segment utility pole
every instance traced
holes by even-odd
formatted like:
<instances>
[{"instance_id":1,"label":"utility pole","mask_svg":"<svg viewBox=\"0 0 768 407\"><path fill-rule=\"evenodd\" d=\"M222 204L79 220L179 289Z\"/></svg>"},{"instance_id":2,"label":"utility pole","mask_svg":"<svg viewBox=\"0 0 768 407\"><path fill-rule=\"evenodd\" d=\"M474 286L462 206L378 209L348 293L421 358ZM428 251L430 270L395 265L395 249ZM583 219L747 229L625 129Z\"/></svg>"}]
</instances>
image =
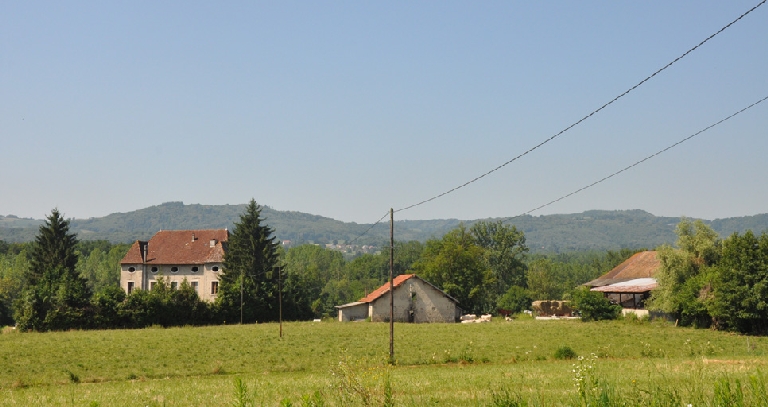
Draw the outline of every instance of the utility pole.
<instances>
[{"instance_id":1,"label":"utility pole","mask_svg":"<svg viewBox=\"0 0 768 407\"><path fill-rule=\"evenodd\" d=\"M240 325L242 325L243 321L243 290L244 276L244 272L242 272L240 278Z\"/></svg>"},{"instance_id":2,"label":"utility pole","mask_svg":"<svg viewBox=\"0 0 768 407\"><path fill-rule=\"evenodd\" d=\"M279 337L282 338L282 266L275 266L273 270L277 272L278 286L279 308Z\"/></svg>"},{"instance_id":3,"label":"utility pole","mask_svg":"<svg viewBox=\"0 0 768 407\"><path fill-rule=\"evenodd\" d=\"M394 365L394 349L393 338L394 324L393 281L394 257L394 231L393 210L391 207L390 212L390 249L389 274L390 308L390 318L389 357L389 363Z\"/></svg>"}]
</instances>

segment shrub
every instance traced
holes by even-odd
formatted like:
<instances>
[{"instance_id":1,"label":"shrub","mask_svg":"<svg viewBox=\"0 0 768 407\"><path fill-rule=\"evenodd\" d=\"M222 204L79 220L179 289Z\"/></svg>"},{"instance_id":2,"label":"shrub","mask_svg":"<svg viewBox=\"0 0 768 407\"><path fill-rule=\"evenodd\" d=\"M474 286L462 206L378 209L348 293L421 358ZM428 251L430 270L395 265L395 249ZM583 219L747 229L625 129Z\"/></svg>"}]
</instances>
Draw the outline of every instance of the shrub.
<instances>
[{"instance_id":1,"label":"shrub","mask_svg":"<svg viewBox=\"0 0 768 407\"><path fill-rule=\"evenodd\" d=\"M576 352L568 346L561 346L557 348L554 354L554 358L560 360L567 360L576 358L577 356Z\"/></svg>"},{"instance_id":2,"label":"shrub","mask_svg":"<svg viewBox=\"0 0 768 407\"><path fill-rule=\"evenodd\" d=\"M508 310L515 314L522 312L524 310L530 309L532 301L527 291L523 288L519 286L511 286L503 296L499 300L497 304L498 308Z\"/></svg>"},{"instance_id":3,"label":"shrub","mask_svg":"<svg viewBox=\"0 0 768 407\"><path fill-rule=\"evenodd\" d=\"M587 287L582 287L575 290L573 294L573 303L575 308L580 312L582 321L589 321L610 320L617 319L621 312L621 306L612 303L599 292L592 291Z\"/></svg>"}]
</instances>

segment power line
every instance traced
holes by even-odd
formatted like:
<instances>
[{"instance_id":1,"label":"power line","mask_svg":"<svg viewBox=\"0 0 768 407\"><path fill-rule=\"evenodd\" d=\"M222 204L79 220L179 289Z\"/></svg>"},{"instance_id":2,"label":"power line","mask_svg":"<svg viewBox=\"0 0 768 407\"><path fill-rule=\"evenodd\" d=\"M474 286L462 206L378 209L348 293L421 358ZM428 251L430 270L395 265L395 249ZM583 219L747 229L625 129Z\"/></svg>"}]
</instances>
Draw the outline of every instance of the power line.
<instances>
[{"instance_id":1,"label":"power line","mask_svg":"<svg viewBox=\"0 0 768 407\"><path fill-rule=\"evenodd\" d=\"M733 20L705 39L644 79L600 107L565 128L552 136L526 151L485 173L449 190L414 204L395 210L395 213L407 210L427 203L442 197L471 184L499 170L563 134L586 120L615 102L640 86L671 66L746 16L768 1L768 0L762 0L762 1ZM367 234L389 214L388 212L374 223L362 233L352 240L352 244ZM515 217L524 215L552 204L567 197L565 196ZM575 191L568 195L569 196L579 192ZM591 187L591 185L581 189L582 190ZM606 177L609 178L619 173Z\"/></svg>"},{"instance_id":2,"label":"power line","mask_svg":"<svg viewBox=\"0 0 768 407\"><path fill-rule=\"evenodd\" d=\"M526 215L560 201L603 182L613 177L639 165L693 138L706 131L711 129L724 122L767 100L768 96L763 98L740 110L684 138L669 146L634 163L622 169L600 179L590 184L535 208L525 212L519 215L503 219L502 222L506 222L513 219Z\"/></svg>"},{"instance_id":3,"label":"power line","mask_svg":"<svg viewBox=\"0 0 768 407\"><path fill-rule=\"evenodd\" d=\"M393 212L400 212L422 205L449 194L473 183L501 169L511 163L535 150L563 134L569 130L583 122L631 92L680 60L713 38L750 13L762 5L768 0L764 0L759 3L696 45L630 88L595 110L565 128L552 136L526 151L483 174L472 179L458 186L432 197L411 205L396 210Z\"/></svg>"},{"instance_id":4,"label":"power line","mask_svg":"<svg viewBox=\"0 0 768 407\"><path fill-rule=\"evenodd\" d=\"M353 244L359 239L365 235L374 227L378 224L390 214L390 213L391 212L387 211L384 216L383 216L378 220L375 222L362 233L349 242L350 245Z\"/></svg>"},{"instance_id":5,"label":"power line","mask_svg":"<svg viewBox=\"0 0 768 407\"><path fill-rule=\"evenodd\" d=\"M558 202L610 179L643 163L693 138L748 110L765 101L768 100L768 96L761 99L722 119L656 152L624 168L576 190L518 215L502 219L501 222L507 222L511 220L531 213ZM360 235L353 240L353 242L366 234L375 226L388 216L388 212L373 224Z\"/></svg>"}]
</instances>

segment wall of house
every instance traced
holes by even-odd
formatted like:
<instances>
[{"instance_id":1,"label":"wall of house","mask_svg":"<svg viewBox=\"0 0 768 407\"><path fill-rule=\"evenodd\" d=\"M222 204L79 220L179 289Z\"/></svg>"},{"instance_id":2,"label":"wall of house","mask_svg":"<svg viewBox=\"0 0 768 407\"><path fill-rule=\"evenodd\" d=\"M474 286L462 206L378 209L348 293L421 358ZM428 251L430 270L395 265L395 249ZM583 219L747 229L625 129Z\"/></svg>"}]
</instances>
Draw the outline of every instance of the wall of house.
<instances>
[{"instance_id":1,"label":"wall of house","mask_svg":"<svg viewBox=\"0 0 768 407\"><path fill-rule=\"evenodd\" d=\"M357 305L341 308L338 311L338 315L339 321L350 321L366 319L368 316L368 312L369 308L367 303L362 303Z\"/></svg>"},{"instance_id":2,"label":"wall of house","mask_svg":"<svg viewBox=\"0 0 768 407\"><path fill-rule=\"evenodd\" d=\"M460 316L461 311L458 305L432 286L417 278L412 278L395 288L393 298L394 318L395 322L413 322L417 323L434 322L456 322ZM389 320L389 294L387 293L370 304L369 309L371 320L380 322Z\"/></svg>"},{"instance_id":3,"label":"wall of house","mask_svg":"<svg viewBox=\"0 0 768 407\"><path fill-rule=\"evenodd\" d=\"M146 289L146 288L142 286L143 278L143 271L142 264L129 264L127 265L121 265L121 272L120 285L123 290L127 293L129 293L129 282L133 283L133 290L137 290ZM133 271L130 271L132 267Z\"/></svg>"},{"instance_id":4,"label":"wall of house","mask_svg":"<svg viewBox=\"0 0 768 407\"><path fill-rule=\"evenodd\" d=\"M134 282L134 289L142 289L149 290L158 280L161 277L170 284L180 286L185 278L192 285L197 282L197 292L199 297L205 301L214 301L218 294L212 292L214 282L218 283L223 265L222 263L208 263L199 265L146 265L146 275L143 279L142 264L134 265L121 265L121 286L124 291L128 292L128 282ZM136 271L130 272L129 267L134 267ZM197 271L192 271L194 267L198 267ZM218 267L218 271L213 271L214 267ZM175 266L178 271L172 271Z\"/></svg>"}]
</instances>

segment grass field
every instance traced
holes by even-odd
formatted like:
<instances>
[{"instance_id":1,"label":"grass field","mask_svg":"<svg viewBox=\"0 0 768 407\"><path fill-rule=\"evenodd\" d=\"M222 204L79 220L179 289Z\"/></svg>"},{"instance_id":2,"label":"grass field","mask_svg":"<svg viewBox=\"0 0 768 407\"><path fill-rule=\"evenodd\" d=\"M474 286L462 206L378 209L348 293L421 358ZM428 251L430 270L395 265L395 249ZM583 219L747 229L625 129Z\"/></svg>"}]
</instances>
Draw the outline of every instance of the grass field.
<instances>
[{"instance_id":1,"label":"grass field","mask_svg":"<svg viewBox=\"0 0 768 407\"><path fill-rule=\"evenodd\" d=\"M284 338L278 338L278 324L160 329L62 332L21 334L5 329L0 337L0 405L121 406L201 406L246 405L249 398L256 405L481 405L669 405L768 405L762 372L768 362L768 338L742 336L707 330L679 329L666 323L621 321L601 322L519 320L486 324L395 324L395 366L388 366L388 323L301 322L284 324ZM553 356L561 347L569 347L584 359L560 360ZM243 385L238 396L235 383L239 379Z\"/></svg>"}]
</instances>

